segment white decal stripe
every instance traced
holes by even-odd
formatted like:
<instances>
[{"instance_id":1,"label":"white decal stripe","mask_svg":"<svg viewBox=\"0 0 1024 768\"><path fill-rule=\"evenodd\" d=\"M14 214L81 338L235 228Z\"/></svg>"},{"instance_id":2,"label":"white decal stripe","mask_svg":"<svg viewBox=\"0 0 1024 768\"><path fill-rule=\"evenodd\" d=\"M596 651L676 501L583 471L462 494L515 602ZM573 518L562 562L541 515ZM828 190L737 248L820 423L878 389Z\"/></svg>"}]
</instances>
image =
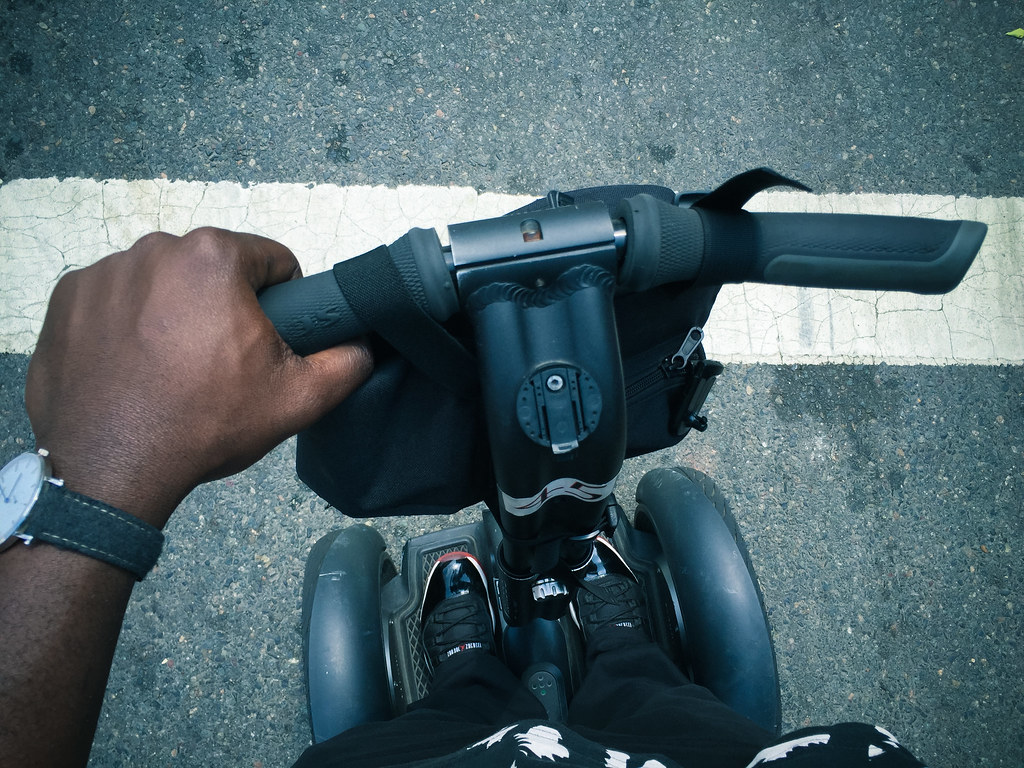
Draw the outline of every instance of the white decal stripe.
<instances>
[{"instance_id":1,"label":"white decal stripe","mask_svg":"<svg viewBox=\"0 0 1024 768\"><path fill-rule=\"evenodd\" d=\"M501 491L504 508L511 514L518 516L523 516L531 514L541 507L549 499L566 496L585 501L599 501L610 495L614 491L616 479L600 485L589 484L575 478L560 478L550 482L534 496L523 498L515 498Z\"/></svg>"},{"instance_id":2,"label":"white decal stripe","mask_svg":"<svg viewBox=\"0 0 1024 768\"><path fill-rule=\"evenodd\" d=\"M253 232L282 241L296 253L307 274L324 270L336 261L393 241L414 226L437 227L444 239L444 224L499 215L524 203L529 197L478 193L470 188L411 186L395 188L270 183L246 187L233 183L151 181L26 179L0 185L0 352L31 353L41 324L49 294L61 274L128 246L143 234L157 229L180 235L203 224ZM725 286L706 327L708 355L725 362L947 364L1018 364L1024 362L1024 210L1023 199L900 195L818 195L773 191L755 197L748 209L875 213L983 220L990 228L983 250L960 287L944 297L751 285Z\"/></svg>"}]
</instances>

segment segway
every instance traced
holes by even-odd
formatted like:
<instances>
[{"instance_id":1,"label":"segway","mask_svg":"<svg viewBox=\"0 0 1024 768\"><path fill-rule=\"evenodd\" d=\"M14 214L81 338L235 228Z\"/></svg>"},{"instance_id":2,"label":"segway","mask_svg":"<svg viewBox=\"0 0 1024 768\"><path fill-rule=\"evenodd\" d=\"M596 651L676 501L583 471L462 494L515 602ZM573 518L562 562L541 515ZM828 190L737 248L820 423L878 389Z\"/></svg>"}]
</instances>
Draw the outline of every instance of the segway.
<instances>
[{"instance_id":1,"label":"segway","mask_svg":"<svg viewBox=\"0 0 1024 768\"><path fill-rule=\"evenodd\" d=\"M653 632L658 643L690 678L713 691L722 700L770 731L777 732L781 721L778 680L770 630L755 574L727 505L711 479L691 468L658 469L647 474L638 488L636 524L632 524L612 505L619 523L611 540L645 587ZM427 534L407 541L402 554L403 572L398 574L379 531L362 523L333 531L316 543L307 562L303 600L304 659L313 739L318 743L360 723L392 718L427 693L430 679L419 638L419 611L425 579L434 561L450 551L469 551L485 563L489 574L494 574L501 533L494 520L486 516L480 522ZM509 665L544 705L550 719L563 722L572 693L582 678L584 651L577 628L565 617L555 620L537 618L522 626L503 625L502 650Z\"/></svg>"},{"instance_id":2,"label":"segway","mask_svg":"<svg viewBox=\"0 0 1024 768\"><path fill-rule=\"evenodd\" d=\"M709 305L721 283L751 281L812 286L944 292L959 283L985 238L985 225L898 217L822 214L751 214L741 208L754 193L774 184L800 185L760 168L734 178L713 192L677 196L662 188L618 188L550 196L508 216L448 227L450 245L443 246L434 230L420 230L321 275L276 286L260 296L262 305L285 339L301 354L370 332L382 338L400 361L431 380L426 386L404 374L394 378L402 386L383 395L373 378L335 413L299 437L297 470L310 488L343 511L365 518L380 499L404 499L394 488L417 473L397 465L366 494L349 468L352 452L337 448L353 431L365 440L373 421L408 388L433 393L424 417L432 426L413 450L441 455L419 485L435 501L468 487L459 500L487 502L480 521L414 538L405 545L399 572L376 529L358 522L332 532L316 543L307 562L303 600L304 656L313 738L318 743L357 724L396 717L428 692L430 678L418 636L425 577L436 560L451 551L468 550L483 564L501 612L500 653L556 721L562 720L583 672L583 643L567 614L574 587L571 575L588 562L597 536L607 537L636 574L646 595L654 639L690 678L769 731L780 730L779 686L769 624L756 576L727 503L711 479L691 468L657 469L643 476L631 521L613 495L624 457L666 445L708 425L699 410L722 366L704 358L699 325L681 324L673 312L703 296ZM665 332L655 321L664 314L675 331L635 355L637 338ZM437 426L451 423L467 433L440 434ZM450 473L450 482L430 484L432 473ZM395 406L408 422L418 412ZM372 473L360 455L360 472Z\"/></svg>"}]
</instances>

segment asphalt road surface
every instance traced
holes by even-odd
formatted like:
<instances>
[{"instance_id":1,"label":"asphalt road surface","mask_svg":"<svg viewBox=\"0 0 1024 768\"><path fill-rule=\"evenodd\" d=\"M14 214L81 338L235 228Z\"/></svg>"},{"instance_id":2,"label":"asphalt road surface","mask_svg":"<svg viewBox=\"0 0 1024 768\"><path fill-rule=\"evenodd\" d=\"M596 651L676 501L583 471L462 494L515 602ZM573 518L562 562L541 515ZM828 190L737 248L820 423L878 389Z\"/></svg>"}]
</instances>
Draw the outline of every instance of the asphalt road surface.
<instances>
[{"instance_id":1,"label":"asphalt road surface","mask_svg":"<svg viewBox=\"0 0 1024 768\"><path fill-rule=\"evenodd\" d=\"M1005 34L1024 25L1020 4L987 2L744 3L740 2L408 2L65 2L5 0L0 15L0 228L13 181L45 177L177 181L450 187L518 194L628 181L705 189L750 166L769 165L823 192L1019 198L1023 155L1022 42ZM713 476L731 500L764 590L779 660L785 728L857 719L884 725L931 766L1024 764L1024 697L1020 584L1024 546L1024 358L995 364L797 364L777 359L730 364L708 403L709 431L626 466L617 496L626 505L647 467L687 463ZM305 555L316 538L344 522L294 477L292 442L240 476L197 489L172 520L161 565L135 592L117 653L90 766L288 766L309 742L300 660L299 597ZM0 348L0 459L33 446L21 399L29 348ZM449 519L395 518L379 522L397 559L401 541ZM20 318L0 306L0 331ZM1022 220L1014 213L1005 225L1019 233ZM1024 285L1019 266L1004 282Z\"/></svg>"}]
</instances>

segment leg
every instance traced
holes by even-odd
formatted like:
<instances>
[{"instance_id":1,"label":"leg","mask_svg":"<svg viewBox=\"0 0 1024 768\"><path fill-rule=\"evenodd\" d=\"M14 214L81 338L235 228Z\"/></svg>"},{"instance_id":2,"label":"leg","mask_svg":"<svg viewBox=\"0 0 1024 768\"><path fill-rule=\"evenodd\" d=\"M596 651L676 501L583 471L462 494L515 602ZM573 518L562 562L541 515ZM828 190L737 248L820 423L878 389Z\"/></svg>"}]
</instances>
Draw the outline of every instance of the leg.
<instances>
[{"instance_id":1,"label":"leg","mask_svg":"<svg viewBox=\"0 0 1024 768\"><path fill-rule=\"evenodd\" d=\"M490 728L501 727L521 719L543 719L546 715L543 707L506 665L492 654L478 652L464 655L466 660L457 657L439 667L428 696L413 705L404 717L415 717L427 720L442 717L448 720L456 719Z\"/></svg>"},{"instance_id":2,"label":"leg","mask_svg":"<svg viewBox=\"0 0 1024 768\"><path fill-rule=\"evenodd\" d=\"M639 630L607 627L588 641L588 673L570 708L569 723L580 735L625 752L653 752L666 755L686 766L746 767L760 749L774 740L774 736L720 702L710 691L689 681L662 651Z\"/></svg>"},{"instance_id":3,"label":"leg","mask_svg":"<svg viewBox=\"0 0 1024 768\"><path fill-rule=\"evenodd\" d=\"M544 709L507 667L492 654L481 652L460 654L439 666L428 696L416 703L404 714L392 720L361 725L306 750L295 768L339 766L372 768L451 754L491 735L500 728L520 720L545 718Z\"/></svg>"},{"instance_id":4,"label":"leg","mask_svg":"<svg viewBox=\"0 0 1024 768\"><path fill-rule=\"evenodd\" d=\"M758 754L750 767L759 766L785 768L817 768L824 765L834 768L924 768L924 764L918 760L886 730L861 723L843 723L834 726L805 728L781 737Z\"/></svg>"},{"instance_id":5,"label":"leg","mask_svg":"<svg viewBox=\"0 0 1024 768\"><path fill-rule=\"evenodd\" d=\"M427 578L421 610L421 630L426 659L434 675L429 694L396 719L360 725L306 751L296 766L380 766L448 755L485 738L519 720L545 718L544 708L516 677L494 654L495 621L484 572L474 557L464 551L445 554L434 564Z\"/></svg>"},{"instance_id":6,"label":"leg","mask_svg":"<svg viewBox=\"0 0 1024 768\"><path fill-rule=\"evenodd\" d=\"M770 743L774 736L720 702L708 690L689 681L649 637L643 593L629 567L610 543L598 538L590 564L582 571L582 582L574 603L574 614L588 642L588 673L570 707L568 723L583 736L624 752L654 752L670 757L687 766L746 766L762 747Z\"/></svg>"}]
</instances>

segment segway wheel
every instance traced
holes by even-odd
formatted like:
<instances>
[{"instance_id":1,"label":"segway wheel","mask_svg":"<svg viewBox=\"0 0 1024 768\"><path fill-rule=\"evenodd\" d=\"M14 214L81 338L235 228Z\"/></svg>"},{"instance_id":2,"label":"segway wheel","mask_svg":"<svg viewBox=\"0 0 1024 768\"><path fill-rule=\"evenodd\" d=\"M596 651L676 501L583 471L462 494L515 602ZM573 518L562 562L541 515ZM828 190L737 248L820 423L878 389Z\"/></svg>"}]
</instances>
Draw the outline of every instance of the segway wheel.
<instances>
[{"instance_id":1,"label":"segway wheel","mask_svg":"<svg viewBox=\"0 0 1024 768\"><path fill-rule=\"evenodd\" d=\"M330 533L319 540L311 550L305 570L302 617L304 669L313 741L318 744L360 723L391 718L393 707L381 610L381 588L396 575L396 569L387 554L384 541L376 530L366 525L354 525Z\"/></svg>"},{"instance_id":2,"label":"segway wheel","mask_svg":"<svg viewBox=\"0 0 1024 768\"><path fill-rule=\"evenodd\" d=\"M778 734L782 722L775 652L761 591L745 546L724 497L709 477L688 467L649 471L638 484L635 529L656 535L661 547L661 570L676 609L679 632L685 644L684 655L694 682L708 688L723 702L768 730Z\"/></svg>"}]
</instances>

